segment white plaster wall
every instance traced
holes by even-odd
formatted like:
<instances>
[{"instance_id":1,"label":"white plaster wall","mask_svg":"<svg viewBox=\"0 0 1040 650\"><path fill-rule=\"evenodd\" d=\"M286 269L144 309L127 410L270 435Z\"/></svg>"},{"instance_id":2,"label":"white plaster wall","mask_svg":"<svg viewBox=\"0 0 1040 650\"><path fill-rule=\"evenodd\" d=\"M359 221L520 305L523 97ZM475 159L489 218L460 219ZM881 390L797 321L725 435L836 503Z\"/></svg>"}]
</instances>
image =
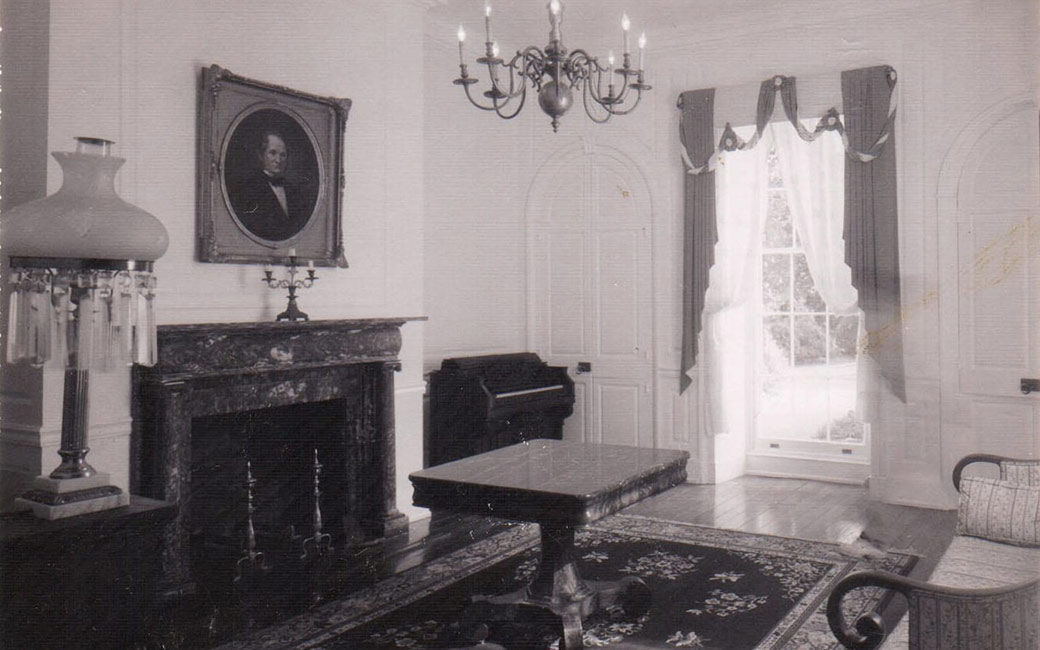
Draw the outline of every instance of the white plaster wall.
<instances>
[{"instance_id":1,"label":"white plaster wall","mask_svg":"<svg viewBox=\"0 0 1040 650\"><path fill-rule=\"evenodd\" d=\"M638 30L646 19L650 45L646 63L654 90L634 114L604 126L592 126L577 107L562 119L561 133L554 135L534 102L510 123L468 106L460 89L449 82L458 75L457 24L464 21L471 36L466 49L472 75L483 30L479 3L457 0L431 10L427 21L426 112L426 306L431 318L425 353L427 368L460 351L475 354L522 346L527 339L525 304L516 298L525 292L523 205L531 178L539 165L572 138L614 144L627 151L650 173L654 206L657 441L664 446L683 446L694 452L693 477L713 478L703 459L714 457L714 441L697 433L694 386L684 398L676 395L679 356L682 168L679 160L677 95L682 91L705 87L747 86L748 112L731 119L751 123L757 83L776 73L812 78L866 65L891 64L899 73L902 97L897 131L908 403L886 400L876 431L871 489L885 500L934 506L950 505L949 468L940 451L953 444L941 414L941 402L959 397L944 393L940 380L941 359L959 344L955 336L940 337L939 308L938 232L950 226L935 206L939 168L953 136L988 106L1038 86L1037 6L1034 0L983 1L887 0L870 4L853 0L713 5L656 0L636 5L615 0L593 3L569 1L564 33L568 47L585 47L602 56L618 30L611 25L626 3ZM511 5L496 8L496 36L504 52L547 41L545 11Z\"/></svg>"},{"instance_id":2,"label":"white plaster wall","mask_svg":"<svg viewBox=\"0 0 1040 650\"><path fill-rule=\"evenodd\" d=\"M49 150L69 150L74 136L87 135L115 140L116 154L128 160L116 181L121 197L155 214L170 232L170 250L156 265L159 282L159 324L272 320L284 307L284 296L261 285L258 266L195 262L195 181L196 89L200 69L214 63L241 75L319 95L353 99L345 136L346 184L342 222L348 269L322 269L319 282L300 297L300 307L314 319L422 315L423 106L422 89L423 7L418 2L303 0L289 4L273 0L179 0L175 2L116 0L64 0L51 6ZM410 324L404 329L403 371L397 375L397 463L400 476L421 467L421 416L423 324ZM92 403L111 405L126 432L130 431L126 397L120 389ZM51 160L48 176L49 193L61 186L60 168ZM47 391L33 396L47 412L61 407ZM409 490L398 490L399 508L413 515Z\"/></svg>"}]
</instances>

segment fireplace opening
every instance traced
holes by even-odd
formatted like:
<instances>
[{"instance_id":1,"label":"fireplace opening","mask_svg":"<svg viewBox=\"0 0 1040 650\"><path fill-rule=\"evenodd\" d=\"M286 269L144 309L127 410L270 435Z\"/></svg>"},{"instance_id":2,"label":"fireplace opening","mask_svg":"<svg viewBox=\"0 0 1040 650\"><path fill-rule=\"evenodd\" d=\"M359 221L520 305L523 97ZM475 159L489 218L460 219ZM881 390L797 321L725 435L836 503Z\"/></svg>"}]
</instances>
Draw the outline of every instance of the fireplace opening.
<instances>
[{"instance_id":1,"label":"fireplace opening","mask_svg":"<svg viewBox=\"0 0 1040 650\"><path fill-rule=\"evenodd\" d=\"M263 552L271 570L296 571L306 540L314 535L315 507L315 454L321 466L319 475L321 532L330 535L332 546L340 550L364 536L358 528L353 486L359 487L353 463L358 450L346 442L344 431L350 418L350 403L345 398L192 418L191 477L189 519L192 553L197 575L210 575L224 582L247 547L247 461L254 481L252 518L257 551Z\"/></svg>"}]
</instances>

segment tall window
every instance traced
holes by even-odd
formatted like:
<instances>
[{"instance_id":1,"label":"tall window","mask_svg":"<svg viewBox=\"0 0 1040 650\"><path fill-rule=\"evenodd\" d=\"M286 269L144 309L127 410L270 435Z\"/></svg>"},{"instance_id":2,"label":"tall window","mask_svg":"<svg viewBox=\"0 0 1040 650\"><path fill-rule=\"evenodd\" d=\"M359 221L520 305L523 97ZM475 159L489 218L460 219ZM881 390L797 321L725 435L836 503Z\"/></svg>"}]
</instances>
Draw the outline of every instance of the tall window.
<instances>
[{"instance_id":1,"label":"tall window","mask_svg":"<svg viewBox=\"0 0 1040 650\"><path fill-rule=\"evenodd\" d=\"M771 149L768 158L768 208L761 238L759 321L760 331L757 359L756 446L812 452L852 453L865 442L864 426L856 416L857 382L856 347L860 316L833 314L814 285L792 216L776 151Z\"/></svg>"}]
</instances>

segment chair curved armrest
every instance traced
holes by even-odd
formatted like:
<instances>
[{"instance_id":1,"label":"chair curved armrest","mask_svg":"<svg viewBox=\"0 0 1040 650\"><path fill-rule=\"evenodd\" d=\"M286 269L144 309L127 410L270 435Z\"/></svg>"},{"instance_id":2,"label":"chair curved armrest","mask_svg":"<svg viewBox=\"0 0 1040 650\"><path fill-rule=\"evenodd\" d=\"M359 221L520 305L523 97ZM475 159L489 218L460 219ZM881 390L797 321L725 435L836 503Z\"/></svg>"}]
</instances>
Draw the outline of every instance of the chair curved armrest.
<instances>
[{"instance_id":1,"label":"chair curved armrest","mask_svg":"<svg viewBox=\"0 0 1040 650\"><path fill-rule=\"evenodd\" d=\"M887 635L887 631L878 614L873 612L859 616L851 628L846 628L842 612L842 600L849 591L861 588L875 587L897 591L909 600L913 592L923 592L937 597L969 598L981 600L1009 595L1019 591L1028 593L1035 592L1040 584L1040 578L1035 578L1018 584L988 588L966 588L948 587L920 581L881 571L862 571L850 574L837 583L828 598L826 612L829 626L839 643L852 650L873 650L879 647Z\"/></svg>"},{"instance_id":2,"label":"chair curved armrest","mask_svg":"<svg viewBox=\"0 0 1040 650\"><path fill-rule=\"evenodd\" d=\"M969 454L961 459L955 466L952 474L952 478L955 489L959 490L959 488L964 468L973 463L991 463L999 466L1002 462L1026 463L1040 465L1040 460L1034 459L1026 459L1014 458L991 454Z\"/></svg>"},{"instance_id":3,"label":"chair curved armrest","mask_svg":"<svg viewBox=\"0 0 1040 650\"><path fill-rule=\"evenodd\" d=\"M847 648L854 650L872 650L879 647L887 635L887 631L879 615L875 613L858 616L852 628L846 628L842 611L842 600L847 593L859 588L878 587L897 591L906 597L914 586L922 584L894 574L877 571L863 571L850 574L836 584L828 598L826 612L829 627L839 642Z\"/></svg>"}]
</instances>

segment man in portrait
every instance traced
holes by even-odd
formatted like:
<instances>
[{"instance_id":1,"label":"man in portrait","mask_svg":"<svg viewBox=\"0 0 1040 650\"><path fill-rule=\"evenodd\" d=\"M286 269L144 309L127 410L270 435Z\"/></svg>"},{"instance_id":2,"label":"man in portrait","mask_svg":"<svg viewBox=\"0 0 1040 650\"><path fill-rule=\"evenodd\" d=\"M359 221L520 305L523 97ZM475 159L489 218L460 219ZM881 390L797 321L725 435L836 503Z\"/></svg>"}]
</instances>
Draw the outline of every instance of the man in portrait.
<instances>
[{"instance_id":1,"label":"man in portrait","mask_svg":"<svg viewBox=\"0 0 1040 650\"><path fill-rule=\"evenodd\" d=\"M236 215L243 226L256 236L269 241L283 241L298 233L308 221L312 204L301 187L284 175L290 161L285 139L280 132L272 130L260 130L255 147L257 165L254 170L241 178L230 190L230 199Z\"/></svg>"}]
</instances>

